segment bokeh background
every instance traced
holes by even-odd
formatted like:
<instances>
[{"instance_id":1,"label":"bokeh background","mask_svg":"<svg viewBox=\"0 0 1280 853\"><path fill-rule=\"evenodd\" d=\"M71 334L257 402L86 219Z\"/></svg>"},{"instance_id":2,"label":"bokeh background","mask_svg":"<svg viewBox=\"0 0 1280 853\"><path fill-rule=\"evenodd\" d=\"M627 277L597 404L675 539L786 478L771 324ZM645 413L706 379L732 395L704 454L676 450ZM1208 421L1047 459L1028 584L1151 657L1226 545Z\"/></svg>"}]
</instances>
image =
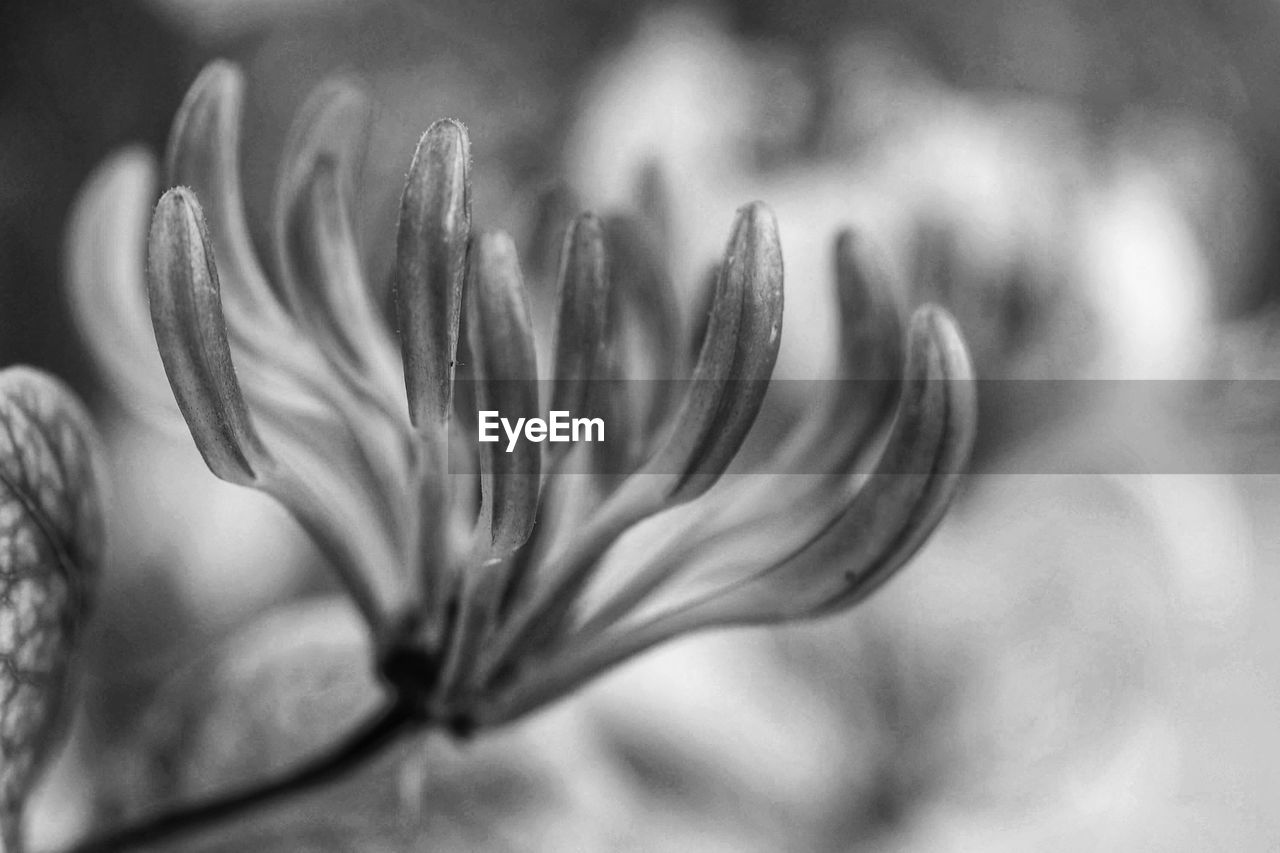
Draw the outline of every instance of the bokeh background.
<instances>
[{"instance_id":1,"label":"bokeh background","mask_svg":"<svg viewBox=\"0 0 1280 853\"><path fill-rule=\"evenodd\" d=\"M519 235L534 283L544 276L557 205L617 210L634 204L638 175L656 162L668 186L672 276L688 298L722 245L736 206L759 197L778 213L787 268L787 312L779 376L820 379L833 344L829 246L837 228L852 224L877 242L909 301L942 300L961 321L981 376L1048 388L1031 396L984 388L976 465L951 516L913 565L864 608L818 625L691 638L639 660L535 719L474 745L415 741L334 789L184 847L206 850L1268 850L1280 848L1280 524L1280 408L1268 389L1280 366L1280 7L1270 0L1021 0L833 0L692 2L343 0L54 0L0 6L0 364L31 363L61 375L86 397L107 436L114 482L111 558L85 662L70 740L28 815L37 846L71 839L93 824L254 777L328 742L377 699L361 634L312 547L280 508L211 478L185 434L158 431L135 416L82 346L65 294L69 217L78 191L105 156L128 143L160 150L185 87L211 57L241 62L250 80L243 152L248 206L263 237L277 155L293 110L329 74L358 79L377 103L358 205L369 280L387 280L399 188L418 134L437 117L461 118L473 138L476 219Z\"/></svg>"}]
</instances>

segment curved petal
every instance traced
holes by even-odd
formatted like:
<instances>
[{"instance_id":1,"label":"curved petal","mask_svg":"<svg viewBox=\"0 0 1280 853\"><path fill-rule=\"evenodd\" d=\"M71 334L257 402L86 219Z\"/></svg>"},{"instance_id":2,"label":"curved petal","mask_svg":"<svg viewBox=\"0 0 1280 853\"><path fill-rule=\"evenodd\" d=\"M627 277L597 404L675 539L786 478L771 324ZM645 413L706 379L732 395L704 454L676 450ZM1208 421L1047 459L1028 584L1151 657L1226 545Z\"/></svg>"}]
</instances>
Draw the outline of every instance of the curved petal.
<instances>
[{"instance_id":1,"label":"curved petal","mask_svg":"<svg viewBox=\"0 0 1280 853\"><path fill-rule=\"evenodd\" d=\"M740 208L724 258L706 336L686 394L664 444L633 479L638 484L647 484L655 474L670 476L668 499L681 503L707 490L726 468L752 426L771 375L781 337L783 273L776 223L765 205L757 203Z\"/></svg>"},{"instance_id":2,"label":"curved petal","mask_svg":"<svg viewBox=\"0 0 1280 853\"><path fill-rule=\"evenodd\" d=\"M776 223L771 212L763 204L755 203L740 210L739 219L719 274L726 280L744 278L741 315L730 384L722 398L715 423L706 439L697 462L680 488L681 492L699 494L711 485L729 465L754 423L767 390L776 360L781 339L784 298L782 258Z\"/></svg>"},{"instance_id":3,"label":"curved petal","mask_svg":"<svg viewBox=\"0 0 1280 853\"><path fill-rule=\"evenodd\" d=\"M760 469L764 473L743 475L722 483L678 514L669 514L647 531L644 563L601 582L596 606L581 631L589 635L605 631L673 580L677 567L688 565L695 552L715 549L731 552L737 542L763 529L775 531L778 541L803 541L805 525L778 519L778 507L787 507L799 518L820 519L837 504L875 447L873 440L893 420L903 382L906 337L896 290L868 246L847 229L836 237L833 254L836 294L840 317L839 351L834 392L822 394L820 411L799 425Z\"/></svg>"},{"instance_id":4,"label":"curved petal","mask_svg":"<svg viewBox=\"0 0 1280 853\"><path fill-rule=\"evenodd\" d=\"M150 243L149 287L156 338L171 386L198 447L213 473L228 481L258 487L284 503L331 558L347 588L381 640L396 622L406 604L404 560L380 510L383 485L358 463L360 448L344 424L285 384L284 394L250 415L232 359L215 262L200 206L190 190L178 187L163 196L153 219Z\"/></svg>"},{"instance_id":5,"label":"curved petal","mask_svg":"<svg viewBox=\"0 0 1280 853\"><path fill-rule=\"evenodd\" d=\"M526 438L505 447L506 438L500 435L497 441L479 443L481 498L474 562L463 579L456 621L442 680L446 691L474 672L471 666L484 639L490 635L503 598L513 582L512 572L519 564L511 556L528 538L535 522L540 488L541 447ZM468 346L475 377L477 407L518 425L539 415L537 368L530 311L513 240L503 232L482 232L473 239L468 265L466 325Z\"/></svg>"},{"instance_id":6,"label":"curved petal","mask_svg":"<svg viewBox=\"0 0 1280 853\"><path fill-rule=\"evenodd\" d=\"M559 271L558 308L554 338L555 351L550 409L575 413L586 412L591 381L597 378L604 354L609 288L603 226L595 214L583 213L571 222L565 236ZM563 445L551 451L568 449Z\"/></svg>"},{"instance_id":7,"label":"curved petal","mask_svg":"<svg viewBox=\"0 0 1280 853\"><path fill-rule=\"evenodd\" d=\"M939 308L927 306L917 311L911 323L906 383L894 427L873 473L864 481L842 511L799 547L775 530L743 536L738 555L722 550L710 558L742 578L709 593L694 607L700 617L719 623L767 621L813 616L855 602L871 592L914 553L939 522L957 486L971 448L976 426L976 404L969 357L953 320ZM805 530L810 525L779 519ZM769 540L780 544L770 549Z\"/></svg>"},{"instance_id":8,"label":"curved petal","mask_svg":"<svg viewBox=\"0 0 1280 853\"><path fill-rule=\"evenodd\" d=\"M499 231L477 235L468 264L468 338L475 377L478 408L492 411L513 423L538 416L539 408L536 359L529 305L512 239ZM480 445L482 503L480 531L493 555L506 555L524 543L531 532L538 500L541 449L531 441L519 440L504 448L502 439Z\"/></svg>"},{"instance_id":9,"label":"curved petal","mask_svg":"<svg viewBox=\"0 0 1280 853\"><path fill-rule=\"evenodd\" d=\"M468 240L470 235L469 142L465 128L458 122L447 120L434 123L418 142L402 197L396 249L395 295L411 421L421 429L431 424L442 430L449 422L452 405L452 382L458 345Z\"/></svg>"},{"instance_id":10,"label":"curved petal","mask_svg":"<svg viewBox=\"0 0 1280 853\"><path fill-rule=\"evenodd\" d=\"M727 466L753 422L772 370L781 333L782 272L776 225L767 208L757 203L740 208L727 248L712 313L700 356L687 392L663 444L640 471L628 478L587 523L579 537L539 562L534 571L536 585L512 615L482 668L490 676L517 649L540 648L565 629L570 614L605 552L631 527L664 508L693 499L711 486Z\"/></svg>"},{"instance_id":11,"label":"curved petal","mask_svg":"<svg viewBox=\"0 0 1280 853\"><path fill-rule=\"evenodd\" d=\"M158 202L149 235L148 282L152 318L159 351L176 399L199 450L211 470L222 479L242 485L252 485L271 462L249 416L232 361L223 315L218 275L202 211L192 192L184 187L167 191Z\"/></svg>"},{"instance_id":12,"label":"curved petal","mask_svg":"<svg viewBox=\"0 0 1280 853\"><path fill-rule=\"evenodd\" d=\"M345 372L354 386L366 393L370 402L396 414L403 411L400 399L401 371L389 331L367 285L350 221L349 203L355 174L367 137L371 111L366 97L347 83L336 80L323 84L309 97L292 124L283 154L273 222L279 288L289 309L338 370Z\"/></svg>"},{"instance_id":13,"label":"curved petal","mask_svg":"<svg viewBox=\"0 0 1280 853\"><path fill-rule=\"evenodd\" d=\"M837 235L833 255L840 328L839 371L840 383L836 394L831 395L821 433L809 438L808 447L819 455L800 470L821 472L846 470L870 440L893 415L901 389L899 379L906 369L905 332L898 290L889 279L884 262L876 256L870 244L848 228ZM828 438L834 434L842 437L833 443Z\"/></svg>"},{"instance_id":14,"label":"curved petal","mask_svg":"<svg viewBox=\"0 0 1280 853\"><path fill-rule=\"evenodd\" d=\"M156 160L144 149L132 147L115 152L94 171L73 204L66 242L68 301L79 332L120 399L140 416L158 426L181 430L182 422L156 349L147 300L146 251L149 225L158 185Z\"/></svg>"},{"instance_id":15,"label":"curved petal","mask_svg":"<svg viewBox=\"0 0 1280 853\"><path fill-rule=\"evenodd\" d=\"M658 380L647 384L633 383L633 394L623 398L607 396L592 407L604 413L616 437L605 449L616 457L606 463L610 471L628 471L652 449L650 438L672 415L677 403L670 380L681 378L688 370L681 332L679 301L666 267L664 246L658 241L652 229L633 217L614 215L603 220L608 266L609 289L606 352L600 378L612 380Z\"/></svg>"},{"instance_id":16,"label":"curved petal","mask_svg":"<svg viewBox=\"0 0 1280 853\"><path fill-rule=\"evenodd\" d=\"M239 151L240 127L245 83L242 71L227 61L213 61L205 67L189 89L174 120L166 156L166 173L168 186L188 186L202 202L214 238L213 253L223 277L229 312L242 311L269 319L279 319L283 312L257 259L246 222L240 182Z\"/></svg>"},{"instance_id":17,"label":"curved petal","mask_svg":"<svg viewBox=\"0 0 1280 853\"><path fill-rule=\"evenodd\" d=\"M729 555L711 557L736 561L739 578L628 627L619 627L593 637L568 637L559 647L508 676L510 681L493 683L495 699L476 713L482 724L498 724L558 698L605 669L681 633L716 626L759 623L814 617L858 603L912 556L939 521L952 496L971 447L977 417L968 356L953 322L942 310L926 306L912 320L908 380L897 420L877 469L848 504L813 537L774 564L764 564L759 549L773 537L762 533Z\"/></svg>"}]
</instances>

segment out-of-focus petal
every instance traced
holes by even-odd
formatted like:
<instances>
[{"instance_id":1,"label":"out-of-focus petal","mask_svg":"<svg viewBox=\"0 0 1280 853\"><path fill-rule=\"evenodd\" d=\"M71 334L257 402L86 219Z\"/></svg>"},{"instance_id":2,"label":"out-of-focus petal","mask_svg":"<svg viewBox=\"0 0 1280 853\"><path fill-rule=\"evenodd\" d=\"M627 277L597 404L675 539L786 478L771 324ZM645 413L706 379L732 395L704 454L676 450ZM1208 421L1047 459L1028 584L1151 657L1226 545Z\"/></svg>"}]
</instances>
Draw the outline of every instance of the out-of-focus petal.
<instances>
[{"instance_id":1,"label":"out-of-focus petal","mask_svg":"<svg viewBox=\"0 0 1280 853\"><path fill-rule=\"evenodd\" d=\"M143 149L131 147L116 152L94 171L73 205L67 239L67 281L69 302L76 325L118 397L147 421L176 430L181 429L181 417L167 383L156 346L147 301L145 260L148 229L157 185L157 166L153 157Z\"/></svg>"},{"instance_id":2,"label":"out-of-focus petal","mask_svg":"<svg viewBox=\"0 0 1280 853\"><path fill-rule=\"evenodd\" d=\"M550 409L580 414L587 410L590 384L597 377L603 358L607 317L609 280L607 275L604 236L600 220L592 214L582 214L573 220L565 236L560 266L558 308L555 337L554 378ZM550 449L555 453L564 447Z\"/></svg>"},{"instance_id":3,"label":"out-of-focus petal","mask_svg":"<svg viewBox=\"0 0 1280 853\"><path fill-rule=\"evenodd\" d=\"M350 220L350 202L353 181L366 140L371 110L367 100L357 89L341 81L329 81L310 96L293 123L284 150L273 219L278 286L291 312L337 369L343 372L373 403L389 410L402 410L400 367L388 330L366 282Z\"/></svg>"},{"instance_id":4,"label":"out-of-focus petal","mask_svg":"<svg viewBox=\"0 0 1280 853\"><path fill-rule=\"evenodd\" d=\"M229 314L241 312L272 318L279 316L282 310L259 264L245 218L240 179L239 154L240 124L243 105L244 76L238 67L222 60L209 63L191 86L175 118L166 155L167 185L190 187L201 201L214 239L212 250L224 282Z\"/></svg>"}]
</instances>

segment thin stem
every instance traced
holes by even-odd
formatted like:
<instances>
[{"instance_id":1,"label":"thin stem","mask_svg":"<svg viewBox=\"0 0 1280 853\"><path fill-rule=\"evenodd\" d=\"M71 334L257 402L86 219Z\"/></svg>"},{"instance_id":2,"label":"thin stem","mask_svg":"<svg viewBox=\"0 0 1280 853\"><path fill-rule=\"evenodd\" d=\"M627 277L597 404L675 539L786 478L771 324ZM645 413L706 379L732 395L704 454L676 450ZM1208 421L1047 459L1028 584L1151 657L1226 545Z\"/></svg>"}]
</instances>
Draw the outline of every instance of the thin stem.
<instances>
[{"instance_id":1,"label":"thin stem","mask_svg":"<svg viewBox=\"0 0 1280 853\"><path fill-rule=\"evenodd\" d=\"M334 780L363 763L423 722L423 718L403 702L392 702L379 710L344 740L327 751L279 777L256 783L248 787L187 804L87 838L65 849L62 853L109 853L161 842L183 834L207 828L220 821L301 793Z\"/></svg>"}]
</instances>

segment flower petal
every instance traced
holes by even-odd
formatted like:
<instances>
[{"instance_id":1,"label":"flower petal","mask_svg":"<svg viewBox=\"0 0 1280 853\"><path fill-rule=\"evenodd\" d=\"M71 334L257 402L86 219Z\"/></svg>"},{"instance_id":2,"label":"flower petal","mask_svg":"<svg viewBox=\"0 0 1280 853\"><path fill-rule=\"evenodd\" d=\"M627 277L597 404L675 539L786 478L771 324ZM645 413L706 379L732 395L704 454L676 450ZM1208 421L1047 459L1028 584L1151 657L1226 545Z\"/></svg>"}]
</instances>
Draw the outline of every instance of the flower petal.
<instances>
[{"instance_id":1,"label":"flower petal","mask_svg":"<svg viewBox=\"0 0 1280 853\"><path fill-rule=\"evenodd\" d=\"M773 215L763 204L757 203L742 208L720 274L726 279L742 278L743 302L730 385L726 388L718 411L700 455L681 489L697 494L709 487L729 465L753 424L768 387L781 340L783 305L783 266L777 228Z\"/></svg>"},{"instance_id":2,"label":"flower petal","mask_svg":"<svg viewBox=\"0 0 1280 853\"><path fill-rule=\"evenodd\" d=\"M656 429L671 415L674 402L670 380L681 378L687 371L681 333L679 301L666 266L666 249L659 241L652 228L634 217L615 215L604 220L610 287L608 334L610 362L616 372L609 379L656 380L648 389L636 385L634 391L648 390L648 395L634 402L635 411L626 420L635 424L637 450L648 448L641 439ZM613 419L623 426L622 418Z\"/></svg>"},{"instance_id":3,"label":"flower petal","mask_svg":"<svg viewBox=\"0 0 1280 853\"><path fill-rule=\"evenodd\" d=\"M453 372L457 351L467 247L470 232L469 167L469 142L464 126L450 119L434 123L418 142L402 198L397 243L396 278L396 301L411 421L418 426L447 424L450 416Z\"/></svg>"},{"instance_id":4,"label":"flower petal","mask_svg":"<svg viewBox=\"0 0 1280 853\"><path fill-rule=\"evenodd\" d=\"M190 88L173 122L166 159L166 173L169 186L188 186L202 202L214 238L213 253L222 276L229 314L243 311L254 316L277 317L283 312L257 259L247 225L240 184L239 145L244 86L244 75L234 64L219 60L207 64Z\"/></svg>"},{"instance_id":5,"label":"flower petal","mask_svg":"<svg viewBox=\"0 0 1280 853\"><path fill-rule=\"evenodd\" d=\"M480 725L495 725L527 713L572 691L593 676L678 634L713 626L768 622L816 616L856 604L893 574L918 548L940 520L957 483L972 442L976 411L967 353L952 321L940 309L925 307L912 319L910 375L895 427L877 471L838 518L793 557L633 625L591 637L572 638L524 667L506 682L494 682L495 698L475 713ZM760 539L745 545L735 557L754 565L758 558L749 551Z\"/></svg>"},{"instance_id":6,"label":"flower petal","mask_svg":"<svg viewBox=\"0 0 1280 853\"><path fill-rule=\"evenodd\" d=\"M495 411L510 421L539 417L536 359L528 299L524 288L514 242L502 232L485 232L476 236L469 261L468 292L468 338L476 379L476 393L479 409ZM538 499L541 450L535 443L520 439L509 452L500 441L480 444L482 494L481 529L488 532L488 542L494 554L509 554L525 542L532 528Z\"/></svg>"},{"instance_id":7,"label":"flower petal","mask_svg":"<svg viewBox=\"0 0 1280 853\"><path fill-rule=\"evenodd\" d=\"M168 385L156 347L147 300L146 250L149 226L157 187L157 164L146 150L132 146L114 153L95 170L73 204L66 246L68 299L77 328L120 399L154 425L183 430L182 419Z\"/></svg>"},{"instance_id":8,"label":"flower petal","mask_svg":"<svg viewBox=\"0 0 1280 853\"><path fill-rule=\"evenodd\" d=\"M541 448L530 440L518 439L513 448L504 447L505 437L494 443L479 443L481 503L474 564L463 578L456 621L444 669L441 688L447 692L470 686L480 646L493 629L517 564L511 556L528 538L535 520L539 499ZM466 336L475 377L477 406L511 421L539 417L536 359L530 312L513 241L503 232L481 232L474 238L468 263Z\"/></svg>"},{"instance_id":9,"label":"flower petal","mask_svg":"<svg viewBox=\"0 0 1280 853\"><path fill-rule=\"evenodd\" d=\"M674 421L667 442L642 469L641 474L676 474L669 497L676 501L690 500L710 487L729 464L753 423L768 386L780 341L783 301L783 269L775 219L764 205L757 203L740 208L726 252L703 345L686 396Z\"/></svg>"},{"instance_id":10,"label":"flower petal","mask_svg":"<svg viewBox=\"0 0 1280 853\"><path fill-rule=\"evenodd\" d=\"M586 213L575 218L566 232L559 273L559 303L555 336L554 381L551 397L551 410L581 413L586 411L590 383L596 376L603 358L608 301L608 282L602 224L594 214Z\"/></svg>"},{"instance_id":11,"label":"flower petal","mask_svg":"<svg viewBox=\"0 0 1280 853\"><path fill-rule=\"evenodd\" d=\"M150 231L148 258L148 285L153 323L160 354L177 402L206 463L216 475L233 483L251 484L266 461L266 453L250 419L232 361L221 304L218 275L200 204L188 188L176 188L165 193L157 206Z\"/></svg>"},{"instance_id":12,"label":"flower petal","mask_svg":"<svg viewBox=\"0 0 1280 853\"><path fill-rule=\"evenodd\" d=\"M976 420L976 406L969 358L953 321L941 309L926 305L912 318L907 377L895 422L874 472L841 502L834 491L815 493L821 499L799 504L795 512L742 525L731 535L704 540L701 557L690 557L685 568L670 571L690 581L650 612L693 612L720 622L768 621L814 615L861 599L908 559L938 523L957 484L972 444Z\"/></svg>"},{"instance_id":13,"label":"flower petal","mask_svg":"<svg viewBox=\"0 0 1280 853\"><path fill-rule=\"evenodd\" d=\"M732 552L735 543L765 528L776 532L776 541L791 541L806 526L777 520L777 506L791 507L798 515L811 520L824 517L824 510L844 492L846 483L857 475L874 445L872 440L892 422L901 389L905 358L903 321L895 290L865 244L847 229L835 239L834 254L836 293L840 314L839 360L834 393L821 395L825 404L815 416L803 421L760 468L765 474L739 477L724 483L665 524L663 530L650 532L643 565L599 585L599 602L581 629L584 634L597 634L629 614L653 594L672 582L676 567L686 565L696 551L717 546Z\"/></svg>"},{"instance_id":14,"label":"flower petal","mask_svg":"<svg viewBox=\"0 0 1280 853\"><path fill-rule=\"evenodd\" d=\"M895 288L889 281L883 263L873 255L871 247L852 230L844 230L836 238L834 253L835 276L840 324L840 390L831 400L826 420L827 434L841 435L821 461L804 470L822 471L847 469L865 445L892 415L901 390L899 380L905 370L905 358L903 316Z\"/></svg>"},{"instance_id":15,"label":"flower petal","mask_svg":"<svg viewBox=\"0 0 1280 853\"><path fill-rule=\"evenodd\" d=\"M333 561L354 600L382 641L397 620L406 598L403 558L379 508L384 496L361 461L359 444L346 422L323 409L317 411L286 374L278 396L265 398L260 409L261 427L269 433L270 454L246 405L233 363L221 302L217 270L199 203L188 188L175 188L162 197L153 219L149 247L148 283L155 334L169 382L197 446L211 470L224 481L255 486L281 500ZM255 361L251 373L274 370Z\"/></svg>"},{"instance_id":16,"label":"flower petal","mask_svg":"<svg viewBox=\"0 0 1280 853\"><path fill-rule=\"evenodd\" d=\"M971 363L965 344L952 318L941 308L926 305L913 315L909 337L911 355L928 366L908 366L908 382L896 425L878 467L838 523L801 555L800 564L785 571L791 584L802 586L815 609L802 615L815 615L852 604L865 598L913 555L940 522L956 490L971 450L976 430L977 410ZM838 578L831 578L830 563L842 559L845 565ZM790 608L804 609L803 601L793 600ZM830 584L832 595L819 588Z\"/></svg>"},{"instance_id":17,"label":"flower petal","mask_svg":"<svg viewBox=\"0 0 1280 853\"><path fill-rule=\"evenodd\" d=\"M191 89L176 120L169 145L170 176L195 188L175 190L162 205L153 224L151 286L153 318L170 382L196 441L214 473L233 482L251 483L283 503L327 554L381 644L393 642L419 599L415 580L408 568L418 507L419 457L399 406L375 406L350 371L341 371L286 310L268 285L250 241L240 190L237 152L243 83L239 70L221 61L206 68ZM316 261L328 275L340 276L356 265L336 173L313 168L302 212L315 216L301 223L317 232ZM196 196L207 207L213 238L204 228Z\"/></svg>"},{"instance_id":18,"label":"flower petal","mask_svg":"<svg viewBox=\"0 0 1280 853\"><path fill-rule=\"evenodd\" d=\"M781 332L782 288L781 259L774 218L762 204L741 207L730 240L702 350L688 390L664 443L641 470L627 479L569 544L538 561L533 572L540 582L515 611L482 667L489 675L501 669L515 650L540 649L566 628L569 616L604 553L632 526L666 507L693 499L712 485L728 464L754 420L770 375ZM742 383L731 382L736 373Z\"/></svg>"},{"instance_id":19,"label":"flower petal","mask_svg":"<svg viewBox=\"0 0 1280 853\"><path fill-rule=\"evenodd\" d=\"M399 408L400 369L389 333L366 282L349 216L353 180L366 140L371 114L369 103L361 92L339 79L322 85L310 96L291 127L282 159L281 176L275 195L274 236L279 285L286 304L333 363L379 405Z\"/></svg>"}]
</instances>

